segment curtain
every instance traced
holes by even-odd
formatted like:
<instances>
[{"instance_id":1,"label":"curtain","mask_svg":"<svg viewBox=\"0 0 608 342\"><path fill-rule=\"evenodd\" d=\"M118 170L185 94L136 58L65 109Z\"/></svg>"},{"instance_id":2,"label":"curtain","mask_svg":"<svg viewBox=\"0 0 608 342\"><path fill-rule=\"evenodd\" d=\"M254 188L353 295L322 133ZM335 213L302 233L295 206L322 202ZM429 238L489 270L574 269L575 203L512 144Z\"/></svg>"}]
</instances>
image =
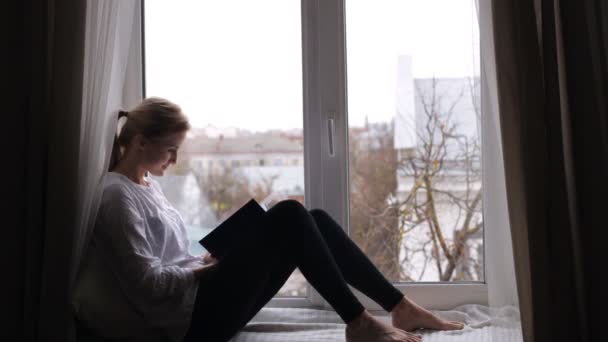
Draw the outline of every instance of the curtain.
<instances>
[{"instance_id":1,"label":"curtain","mask_svg":"<svg viewBox=\"0 0 608 342\"><path fill-rule=\"evenodd\" d=\"M478 6L480 33L482 94L481 101L483 117L482 142L484 198L484 216L486 266L486 280L488 287L488 302L491 307L518 306L518 301L510 226L508 211L500 123L498 101L492 20L491 0L480 0Z\"/></svg>"},{"instance_id":2,"label":"curtain","mask_svg":"<svg viewBox=\"0 0 608 342\"><path fill-rule=\"evenodd\" d=\"M114 136L117 130L117 111L135 106L142 99L141 74L141 35L140 8L137 0L128 0L94 1L88 1L85 48L82 115L80 129L79 156L77 226L71 270L77 270L91 236L101 195L98 188L101 184L103 176L108 167ZM72 284L74 283L77 272L72 272Z\"/></svg>"},{"instance_id":3,"label":"curtain","mask_svg":"<svg viewBox=\"0 0 608 342\"><path fill-rule=\"evenodd\" d=\"M31 188L31 201L40 205L40 212L32 212L32 221L27 225L28 233L24 254L27 259L26 291L24 301L28 306L25 324L33 330L26 337L35 341L68 340L70 326L69 295L70 262L72 255L72 240L75 229L74 218L77 188L75 181L78 173L78 137L81 112L85 13L86 7L84 2L67 0L63 1L50 1L43 4L30 4L36 16L42 22L33 27L32 57L34 66L42 75L34 76L33 82L41 82L40 86L33 83L33 98L30 119L34 121L41 119L44 126L39 129L41 145L31 147L32 156L41 158L42 191L37 193ZM28 169L38 176L38 170ZM43 55L38 60L37 52Z\"/></svg>"},{"instance_id":4,"label":"curtain","mask_svg":"<svg viewBox=\"0 0 608 342\"><path fill-rule=\"evenodd\" d=\"M50 101L54 116L50 120L50 141L46 214L46 229L42 240L43 250L40 283L40 297L38 319L39 340L71 341L75 337L70 301L79 265L85 252L94 222L100 195L98 188L108 164L114 135L117 130L117 110L131 107L141 100L141 77L140 4L138 0L114 0L98 1L88 0L68 11L72 16L56 21L56 26L76 38L57 42L57 49L70 65L53 66L53 82L70 81L68 89L62 83L51 87Z\"/></svg>"},{"instance_id":5,"label":"curtain","mask_svg":"<svg viewBox=\"0 0 608 342\"><path fill-rule=\"evenodd\" d=\"M486 271L485 278L488 290L488 304L492 309L501 310L509 310L513 308L519 311L519 302L516 283L514 260L506 188L501 128L500 125L495 54L491 0L476 0L480 31L481 81L482 135L483 181L484 224L485 236L484 243ZM500 327L507 327L499 325L504 323L494 322L498 329L491 329L489 335L492 341L503 342L506 338ZM509 342L522 341L521 330L512 329L515 333L507 338ZM520 327L518 322L508 322L516 327Z\"/></svg>"},{"instance_id":6,"label":"curtain","mask_svg":"<svg viewBox=\"0 0 608 342\"><path fill-rule=\"evenodd\" d=\"M64 180L74 175L76 168L71 159L63 155L63 151L72 152L73 122L80 111L81 97L72 95L80 93L82 77L82 50L84 39L84 4L75 0L53 1L23 1L3 3L2 35L7 37L3 51L7 61L3 71L5 118L3 137L8 137L5 159L11 164L5 168L3 194L9 204L3 216L3 261L3 311L3 329L0 340L16 340L35 341L39 335L49 336L54 332L52 324L45 323L39 331L39 311L41 303L48 304L67 299L67 291L50 281L50 275L60 278L67 274L61 269L53 273L48 269L42 272L49 258L62 258L68 254L61 246L62 238L67 235L65 225L70 220L55 213L74 205L74 197L70 195L75 187ZM65 305L54 311L54 315L65 315Z\"/></svg>"},{"instance_id":7,"label":"curtain","mask_svg":"<svg viewBox=\"0 0 608 342\"><path fill-rule=\"evenodd\" d=\"M608 192L608 124L606 101L607 73L605 23L602 19L603 1L585 0L576 2L560 0L493 0L492 7L497 83L507 193L519 300L525 341L589 341L600 336L602 314L592 315L606 310L606 297L599 278L606 264L601 245L607 240L603 213Z\"/></svg>"}]
</instances>

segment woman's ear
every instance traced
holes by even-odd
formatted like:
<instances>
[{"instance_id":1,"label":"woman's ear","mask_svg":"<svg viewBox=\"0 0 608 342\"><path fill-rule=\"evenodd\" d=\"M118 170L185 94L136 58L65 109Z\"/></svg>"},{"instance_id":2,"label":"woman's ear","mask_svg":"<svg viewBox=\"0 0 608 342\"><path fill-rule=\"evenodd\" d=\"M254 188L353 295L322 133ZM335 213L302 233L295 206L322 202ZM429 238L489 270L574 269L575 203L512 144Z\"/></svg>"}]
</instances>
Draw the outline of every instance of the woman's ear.
<instances>
[{"instance_id":1,"label":"woman's ear","mask_svg":"<svg viewBox=\"0 0 608 342\"><path fill-rule=\"evenodd\" d=\"M135 147L139 150L143 150L147 143L147 141L144 136L139 133L133 137L133 142Z\"/></svg>"}]
</instances>

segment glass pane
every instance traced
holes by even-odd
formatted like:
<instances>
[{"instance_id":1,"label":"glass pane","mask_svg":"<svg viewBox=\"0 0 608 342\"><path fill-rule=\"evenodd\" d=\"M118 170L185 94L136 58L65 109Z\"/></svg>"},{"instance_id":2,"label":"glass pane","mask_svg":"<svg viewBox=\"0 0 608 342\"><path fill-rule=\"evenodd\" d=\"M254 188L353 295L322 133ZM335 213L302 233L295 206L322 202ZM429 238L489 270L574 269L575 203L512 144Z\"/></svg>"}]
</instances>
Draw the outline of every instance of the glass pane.
<instances>
[{"instance_id":1,"label":"glass pane","mask_svg":"<svg viewBox=\"0 0 608 342\"><path fill-rule=\"evenodd\" d=\"M475 0L346 0L346 6L350 187L350 235L387 277L396 282L429 281L483 281L483 226L481 192L479 36Z\"/></svg>"},{"instance_id":2,"label":"glass pane","mask_svg":"<svg viewBox=\"0 0 608 342\"><path fill-rule=\"evenodd\" d=\"M146 96L161 96L179 104L189 117L193 127L179 153L178 162L160 181L168 198L182 214L189 228L192 253L202 253L204 249L196 242L252 197L260 201L271 195L281 198L289 198L304 202L302 80L300 2L280 0L251 1L247 0L228 1L148 1L145 5L145 40ZM303 277L297 270L278 294L287 296L304 296L306 287Z\"/></svg>"}]
</instances>

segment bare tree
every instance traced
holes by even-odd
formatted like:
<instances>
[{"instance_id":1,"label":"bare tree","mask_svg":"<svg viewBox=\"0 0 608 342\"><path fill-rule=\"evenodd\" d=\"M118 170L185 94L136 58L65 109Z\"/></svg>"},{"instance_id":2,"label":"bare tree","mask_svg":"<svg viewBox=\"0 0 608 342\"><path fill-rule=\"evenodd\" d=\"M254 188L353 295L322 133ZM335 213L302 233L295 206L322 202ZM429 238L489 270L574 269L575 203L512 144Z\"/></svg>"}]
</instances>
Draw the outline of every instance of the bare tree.
<instances>
[{"instance_id":1,"label":"bare tree","mask_svg":"<svg viewBox=\"0 0 608 342\"><path fill-rule=\"evenodd\" d=\"M412 186L403 200L398 204L403 217L401 230L414 228L425 232L429 240L423 242L425 264L432 263L435 267L441 281L470 280L478 279L479 274L472 274L480 267L475 267L476 260L471 257L471 239L478 235L483 225L481 218L481 191L480 146L477 138L459 134L457 123L454 119L454 111L466 92L464 86L455 94L453 89L440 87L437 80L433 79L428 93L418 88L419 101L422 105L422 121L417 130L418 143L416 149L399 161L399 170L403 175L412 179ZM419 253L414 247L414 253Z\"/></svg>"},{"instance_id":2,"label":"bare tree","mask_svg":"<svg viewBox=\"0 0 608 342\"><path fill-rule=\"evenodd\" d=\"M478 85L474 80L455 89L439 84L439 80L431 79L429 87L417 88L419 108L415 130L417 135L416 147L396 151L393 146L394 124L368 126L362 131L351 130L351 225L354 238L359 245L389 279L402 281L419 280L433 268L441 281L475 280L483 278L482 256L476 253L483 225L481 213L481 193L480 144L475 135L459 134L458 123L454 118L455 110L462 110L463 101L471 100L475 114L479 118ZM405 191L398 191L396 177L400 177L408 187ZM410 266L414 263L422 266L415 269Z\"/></svg>"}]
</instances>

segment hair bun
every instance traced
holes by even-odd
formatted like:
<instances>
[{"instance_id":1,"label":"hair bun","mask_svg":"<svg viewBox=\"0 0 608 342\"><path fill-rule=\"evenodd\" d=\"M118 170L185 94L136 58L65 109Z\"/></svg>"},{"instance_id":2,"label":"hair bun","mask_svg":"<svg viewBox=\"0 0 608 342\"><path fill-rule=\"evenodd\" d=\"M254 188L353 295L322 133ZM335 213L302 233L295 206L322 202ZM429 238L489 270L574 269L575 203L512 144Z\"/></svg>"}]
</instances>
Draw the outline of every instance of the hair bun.
<instances>
[{"instance_id":1,"label":"hair bun","mask_svg":"<svg viewBox=\"0 0 608 342\"><path fill-rule=\"evenodd\" d=\"M126 111L120 110L118 114L118 119L122 118L123 117L128 117L128 111Z\"/></svg>"}]
</instances>

